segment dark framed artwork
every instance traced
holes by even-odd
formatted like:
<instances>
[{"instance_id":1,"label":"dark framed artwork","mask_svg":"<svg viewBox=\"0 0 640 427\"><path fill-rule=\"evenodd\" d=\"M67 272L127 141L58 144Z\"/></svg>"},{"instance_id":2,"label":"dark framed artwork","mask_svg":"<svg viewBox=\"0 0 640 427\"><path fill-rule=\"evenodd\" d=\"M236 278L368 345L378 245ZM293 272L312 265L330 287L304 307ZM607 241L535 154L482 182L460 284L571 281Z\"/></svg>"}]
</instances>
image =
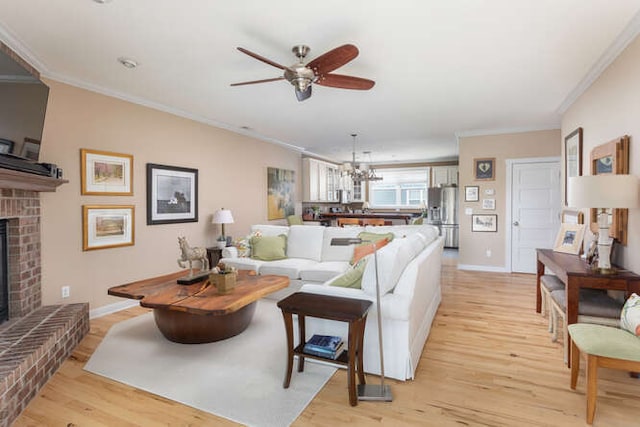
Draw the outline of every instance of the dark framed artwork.
<instances>
[{"instance_id":1,"label":"dark framed artwork","mask_svg":"<svg viewBox=\"0 0 640 427\"><path fill-rule=\"evenodd\" d=\"M579 127L564 138L564 148L565 186L565 206L567 203L568 196L567 189L568 178L582 175L582 154L583 132L582 128Z\"/></svg>"},{"instance_id":2,"label":"dark framed artwork","mask_svg":"<svg viewBox=\"0 0 640 427\"><path fill-rule=\"evenodd\" d=\"M295 213L295 171L277 168L267 167L267 182L268 220L283 219Z\"/></svg>"},{"instance_id":3,"label":"dark framed artwork","mask_svg":"<svg viewBox=\"0 0 640 427\"><path fill-rule=\"evenodd\" d=\"M198 222L198 170L195 169L147 163L146 167L147 175L147 224L152 225L173 223Z\"/></svg>"},{"instance_id":4,"label":"dark framed artwork","mask_svg":"<svg viewBox=\"0 0 640 427\"><path fill-rule=\"evenodd\" d=\"M495 180L495 158L478 158L474 160L474 180Z\"/></svg>"},{"instance_id":5,"label":"dark framed artwork","mask_svg":"<svg viewBox=\"0 0 640 427\"><path fill-rule=\"evenodd\" d=\"M14 141L13 141L6 139L0 138L0 153L5 154L9 154L13 153L14 145L15 145Z\"/></svg>"},{"instance_id":6,"label":"dark framed artwork","mask_svg":"<svg viewBox=\"0 0 640 427\"><path fill-rule=\"evenodd\" d=\"M497 214L472 214L472 232L497 232Z\"/></svg>"}]
</instances>

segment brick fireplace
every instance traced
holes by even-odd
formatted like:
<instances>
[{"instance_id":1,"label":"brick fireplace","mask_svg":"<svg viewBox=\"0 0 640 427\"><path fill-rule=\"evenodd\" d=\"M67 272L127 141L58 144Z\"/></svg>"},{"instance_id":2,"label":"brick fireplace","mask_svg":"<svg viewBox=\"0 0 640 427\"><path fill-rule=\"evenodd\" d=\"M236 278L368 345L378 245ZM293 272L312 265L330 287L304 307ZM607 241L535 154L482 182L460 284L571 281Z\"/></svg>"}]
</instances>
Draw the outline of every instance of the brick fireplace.
<instances>
[{"instance_id":1,"label":"brick fireplace","mask_svg":"<svg viewBox=\"0 0 640 427\"><path fill-rule=\"evenodd\" d=\"M59 367L89 330L88 303L42 306L42 294L40 220L40 191L55 191L56 187L67 181L0 168L0 219L7 220L7 267L8 320L0 325L0 427L9 426Z\"/></svg>"}]
</instances>

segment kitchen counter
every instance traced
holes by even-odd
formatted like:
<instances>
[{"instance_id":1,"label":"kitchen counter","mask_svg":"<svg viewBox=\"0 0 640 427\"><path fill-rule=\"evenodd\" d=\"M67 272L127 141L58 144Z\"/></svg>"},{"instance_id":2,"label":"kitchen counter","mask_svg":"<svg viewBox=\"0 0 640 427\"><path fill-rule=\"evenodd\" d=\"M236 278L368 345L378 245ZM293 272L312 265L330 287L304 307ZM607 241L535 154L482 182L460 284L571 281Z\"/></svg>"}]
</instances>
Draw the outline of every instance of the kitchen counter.
<instances>
[{"instance_id":1,"label":"kitchen counter","mask_svg":"<svg viewBox=\"0 0 640 427\"><path fill-rule=\"evenodd\" d=\"M387 212L365 213L324 213L320 215L320 221L324 221L331 222L339 218L380 218L391 221L392 220L404 220L405 224L409 224L414 215L410 213Z\"/></svg>"}]
</instances>

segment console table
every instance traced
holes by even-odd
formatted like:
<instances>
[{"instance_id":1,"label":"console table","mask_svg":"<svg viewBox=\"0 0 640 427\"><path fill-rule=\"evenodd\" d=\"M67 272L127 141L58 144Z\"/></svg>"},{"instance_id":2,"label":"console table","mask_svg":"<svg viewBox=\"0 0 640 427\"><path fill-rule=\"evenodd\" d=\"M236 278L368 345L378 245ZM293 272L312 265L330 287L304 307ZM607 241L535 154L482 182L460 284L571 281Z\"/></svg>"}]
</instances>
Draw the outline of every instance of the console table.
<instances>
[{"instance_id":1,"label":"console table","mask_svg":"<svg viewBox=\"0 0 640 427\"><path fill-rule=\"evenodd\" d=\"M614 274L601 274L594 272L588 264L583 259L576 255L555 252L550 249L537 249L536 311L541 313L540 277L545 274L545 267L550 268L565 285L566 295L566 316L567 324L577 323L578 314L579 294L580 288L589 288L624 291L628 295L633 292L640 294L640 276L628 270L620 269Z\"/></svg>"}]
</instances>

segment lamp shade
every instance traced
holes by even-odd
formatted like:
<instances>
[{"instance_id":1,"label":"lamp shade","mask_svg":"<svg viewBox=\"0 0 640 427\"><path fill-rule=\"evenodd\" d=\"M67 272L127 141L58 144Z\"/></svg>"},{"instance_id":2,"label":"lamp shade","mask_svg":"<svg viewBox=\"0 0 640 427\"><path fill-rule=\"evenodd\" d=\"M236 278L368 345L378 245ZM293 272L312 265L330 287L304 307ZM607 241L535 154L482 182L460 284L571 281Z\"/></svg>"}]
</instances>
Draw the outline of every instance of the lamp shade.
<instances>
[{"instance_id":1,"label":"lamp shade","mask_svg":"<svg viewBox=\"0 0 640 427\"><path fill-rule=\"evenodd\" d=\"M569 177L567 185L567 205L579 208L633 208L638 207L640 185L637 177L633 175L621 175L608 174L604 175L593 175L589 176Z\"/></svg>"},{"instance_id":2,"label":"lamp shade","mask_svg":"<svg viewBox=\"0 0 640 427\"><path fill-rule=\"evenodd\" d=\"M362 205L362 209L370 209L370 205L368 201L364 201Z\"/></svg>"},{"instance_id":3,"label":"lamp shade","mask_svg":"<svg viewBox=\"0 0 640 427\"><path fill-rule=\"evenodd\" d=\"M234 220L231 211L223 208L213 213L212 223L217 224L225 224L234 223Z\"/></svg>"}]
</instances>

